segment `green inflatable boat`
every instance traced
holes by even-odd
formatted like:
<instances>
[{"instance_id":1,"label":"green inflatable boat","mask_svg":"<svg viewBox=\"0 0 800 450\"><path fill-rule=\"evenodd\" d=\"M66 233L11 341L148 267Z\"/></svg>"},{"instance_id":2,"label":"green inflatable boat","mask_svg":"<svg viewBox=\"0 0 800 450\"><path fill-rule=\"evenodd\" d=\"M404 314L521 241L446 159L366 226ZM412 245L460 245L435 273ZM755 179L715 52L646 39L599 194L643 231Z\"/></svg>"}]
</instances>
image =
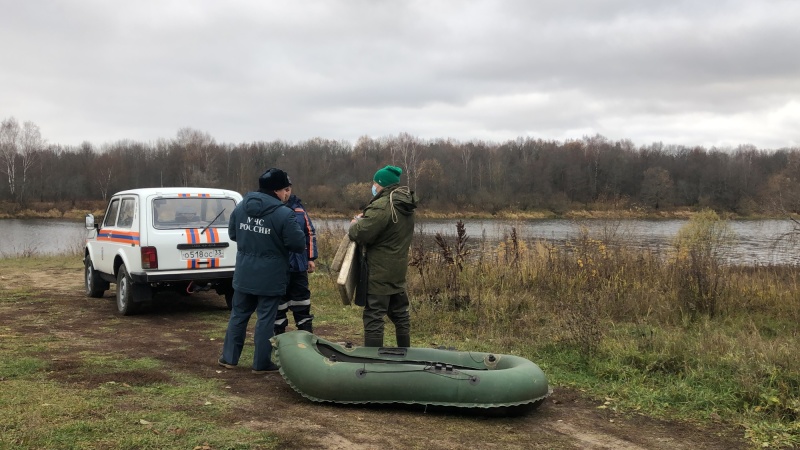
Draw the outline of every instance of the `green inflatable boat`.
<instances>
[{"instance_id":1,"label":"green inflatable boat","mask_svg":"<svg viewBox=\"0 0 800 450\"><path fill-rule=\"evenodd\" d=\"M331 342L304 331L292 331L275 336L272 340L281 374L288 384L303 396L313 401L352 404L385 403L414 404L449 407L494 409L534 409L551 393L546 376L537 365L525 358L509 355L424 348L362 347Z\"/></svg>"}]
</instances>

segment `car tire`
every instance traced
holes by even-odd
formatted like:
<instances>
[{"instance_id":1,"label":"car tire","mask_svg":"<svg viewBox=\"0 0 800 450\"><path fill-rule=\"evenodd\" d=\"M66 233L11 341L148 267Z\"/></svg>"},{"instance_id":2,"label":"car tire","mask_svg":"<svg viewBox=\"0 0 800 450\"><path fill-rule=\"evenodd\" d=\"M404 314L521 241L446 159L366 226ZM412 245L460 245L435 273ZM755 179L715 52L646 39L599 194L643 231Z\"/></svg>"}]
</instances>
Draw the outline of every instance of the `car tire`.
<instances>
[{"instance_id":1,"label":"car tire","mask_svg":"<svg viewBox=\"0 0 800 450\"><path fill-rule=\"evenodd\" d=\"M116 301L117 309L119 314L125 316L136 314L140 310L141 303L137 302L134 295L136 291L135 284L131 278L124 264L119 267L117 278Z\"/></svg>"},{"instance_id":2,"label":"car tire","mask_svg":"<svg viewBox=\"0 0 800 450\"><path fill-rule=\"evenodd\" d=\"M99 274L94 269L91 259L87 256L85 259L85 275L84 279L85 283L85 292L88 297L99 298L103 297L104 293L110 287L108 282L102 279Z\"/></svg>"}]
</instances>

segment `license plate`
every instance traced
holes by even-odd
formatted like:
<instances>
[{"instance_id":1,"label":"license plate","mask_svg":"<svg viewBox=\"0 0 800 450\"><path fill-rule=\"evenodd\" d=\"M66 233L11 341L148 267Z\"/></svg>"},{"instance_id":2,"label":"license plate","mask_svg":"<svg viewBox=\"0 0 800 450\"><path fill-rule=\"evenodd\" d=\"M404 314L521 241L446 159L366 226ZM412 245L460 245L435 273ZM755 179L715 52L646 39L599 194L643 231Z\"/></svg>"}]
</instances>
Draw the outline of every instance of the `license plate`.
<instances>
[{"instance_id":1,"label":"license plate","mask_svg":"<svg viewBox=\"0 0 800 450\"><path fill-rule=\"evenodd\" d=\"M182 260L209 259L224 258L224 249L198 249L196 250L185 250L180 252Z\"/></svg>"}]
</instances>

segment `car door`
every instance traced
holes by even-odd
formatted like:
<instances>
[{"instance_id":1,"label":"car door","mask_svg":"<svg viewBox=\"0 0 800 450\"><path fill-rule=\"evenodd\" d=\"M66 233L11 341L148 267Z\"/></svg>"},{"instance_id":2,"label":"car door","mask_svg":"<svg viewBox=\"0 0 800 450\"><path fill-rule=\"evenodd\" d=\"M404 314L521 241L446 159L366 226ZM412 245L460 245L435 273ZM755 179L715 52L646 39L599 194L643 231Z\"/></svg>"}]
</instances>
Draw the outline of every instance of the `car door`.
<instances>
[{"instance_id":1,"label":"car door","mask_svg":"<svg viewBox=\"0 0 800 450\"><path fill-rule=\"evenodd\" d=\"M130 260L132 255L136 256L140 242L137 197L132 195L112 198L102 225L97 236L97 242L100 248L100 258L95 264L96 270L110 274L114 274L114 261L117 254L127 254L126 260Z\"/></svg>"},{"instance_id":2,"label":"car door","mask_svg":"<svg viewBox=\"0 0 800 450\"><path fill-rule=\"evenodd\" d=\"M108 205L101 225L97 233L96 244L96 249L93 262L95 270L109 274L113 274L113 251L111 257L107 259L108 252L112 251L109 247L110 242L109 238L113 229L116 225L116 221L118 216L121 198L113 197Z\"/></svg>"}]
</instances>

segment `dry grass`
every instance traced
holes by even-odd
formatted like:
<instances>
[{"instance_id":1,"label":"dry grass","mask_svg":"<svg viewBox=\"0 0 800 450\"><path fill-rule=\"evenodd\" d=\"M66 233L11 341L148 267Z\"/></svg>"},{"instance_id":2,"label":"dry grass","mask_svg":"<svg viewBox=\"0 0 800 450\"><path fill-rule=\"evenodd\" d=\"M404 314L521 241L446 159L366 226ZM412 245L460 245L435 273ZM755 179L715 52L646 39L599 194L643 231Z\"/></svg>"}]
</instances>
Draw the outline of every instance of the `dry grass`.
<instances>
[{"instance_id":1,"label":"dry grass","mask_svg":"<svg viewBox=\"0 0 800 450\"><path fill-rule=\"evenodd\" d=\"M0 201L0 219L8 218L25 219L56 219L83 220L85 215L91 213L97 215L103 214L106 204L104 201L71 201L49 202L30 202L23 206L19 204L6 201Z\"/></svg>"},{"instance_id":2,"label":"dry grass","mask_svg":"<svg viewBox=\"0 0 800 450\"><path fill-rule=\"evenodd\" d=\"M625 247L610 229L598 237L586 233L566 245L520 240L513 228L501 242L475 241L457 224L454 236L437 236L432 240L417 234L410 258L409 282L414 332L433 343L522 354L540 362L557 382L576 385L600 396L613 393L632 409L646 409L657 415L704 419L716 417L743 424L754 443L776 446L800 445L800 359L794 354L800 343L800 277L793 267L732 267L721 264L721 253L728 238L724 221L711 214L698 214L682 232L672 249L662 253Z\"/></svg>"}]
</instances>

